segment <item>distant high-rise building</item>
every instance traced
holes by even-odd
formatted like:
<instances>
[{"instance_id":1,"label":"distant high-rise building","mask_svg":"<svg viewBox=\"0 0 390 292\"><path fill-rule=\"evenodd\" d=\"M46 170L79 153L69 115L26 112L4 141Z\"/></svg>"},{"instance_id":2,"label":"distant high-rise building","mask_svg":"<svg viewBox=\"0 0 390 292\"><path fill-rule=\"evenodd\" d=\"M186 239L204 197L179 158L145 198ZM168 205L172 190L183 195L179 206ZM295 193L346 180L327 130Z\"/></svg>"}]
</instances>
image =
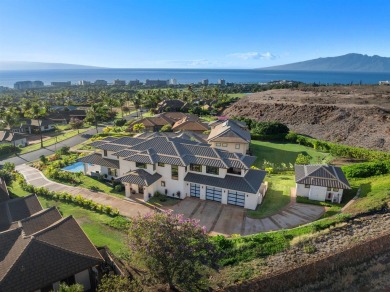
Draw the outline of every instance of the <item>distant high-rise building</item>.
<instances>
[{"instance_id":1,"label":"distant high-rise building","mask_svg":"<svg viewBox=\"0 0 390 292\"><path fill-rule=\"evenodd\" d=\"M202 85L206 85L206 87L209 83L209 80L207 79L203 79L201 82Z\"/></svg>"},{"instance_id":2,"label":"distant high-rise building","mask_svg":"<svg viewBox=\"0 0 390 292\"><path fill-rule=\"evenodd\" d=\"M173 78L169 80L169 84L172 85L177 85L177 80Z\"/></svg>"},{"instance_id":3,"label":"distant high-rise building","mask_svg":"<svg viewBox=\"0 0 390 292\"><path fill-rule=\"evenodd\" d=\"M113 85L118 86L124 86L126 85L126 81L125 80L121 80L117 79L113 81Z\"/></svg>"},{"instance_id":4,"label":"distant high-rise building","mask_svg":"<svg viewBox=\"0 0 390 292\"><path fill-rule=\"evenodd\" d=\"M78 85L83 86L87 86L91 84L91 82L90 81L82 80L80 81L78 81Z\"/></svg>"},{"instance_id":5,"label":"distant high-rise building","mask_svg":"<svg viewBox=\"0 0 390 292\"><path fill-rule=\"evenodd\" d=\"M14 84L14 89L24 90L25 89L37 88L44 87L44 83L41 81L19 81Z\"/></svg>"},{"instance_id":6,"label":"distant high-rise building","mask_svg":"<svg viewBox=\"0 0 390 292\"><path fill-rule=\"evenodd\" d=\"M219 79L218 82L218 84L224 86L226 83L227 82L223 79Z\"/></svg>"},{"instance_id":7,"label":"distant high-rise building","mask_svg":"<svg viewBox=\"0 0 390 292\"><path fill-rule=\"evenodd\" d=\"M107 81L103 80L97 80L93 83L96 85L105 86L107 86L108 82L107 84Z\"/></svg>"},{"instance_id":8,"label":"distant high-rise building","mask_svg":"<svg viewBox=\"0 0 390 292\"><path fill-rule=\"evenodd\" d=\"M137 86L141 84L139 80L137 79L135 80L130 80L128 84L128 85L133 86Z\"/></svg>"},{"instance_id":9,"label":"distant high-rise building","mask_svg":"<svg viewBox=\"0 0 390 292\"><path fill-rule=\"evenodd\" d=\"M145 84L145 85L150 86L164 86L168 85L169 81L170 80L152 80L146 79Z\"/></svg>"},{"instance_id":10,"label":"distant high-rise building","mask_svg":"<svg viewBox=\"0 0 390 292\"><path fill-rule=\"evenodd\" d=\"M66 81L68 82L51 82L51 86L58 87L66 87L71 86L71 81Z\"/></svg>"}]
</instances>

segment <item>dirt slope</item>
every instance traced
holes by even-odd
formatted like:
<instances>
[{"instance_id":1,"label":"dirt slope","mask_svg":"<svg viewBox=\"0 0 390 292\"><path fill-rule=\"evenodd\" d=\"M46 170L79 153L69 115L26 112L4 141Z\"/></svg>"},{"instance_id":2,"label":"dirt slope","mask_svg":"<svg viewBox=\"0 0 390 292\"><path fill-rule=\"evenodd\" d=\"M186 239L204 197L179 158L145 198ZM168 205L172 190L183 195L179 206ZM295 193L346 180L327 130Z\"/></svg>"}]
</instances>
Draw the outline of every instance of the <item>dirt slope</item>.
<instances>
[{"instance_id":1,"label":"dirt slope","mask_svg":"<svg viewBox=\"0 0 390 292\"><path fill-rule=\"evenodd\" d=\"M350 86L330 87L325 87L273 90L248 95L225 110L223 114L229 116L243 116L253 118L259 121L279 121L288 125L291 130L317 138L349 145L381 150L390 150L390 86Z\"/></svg>"}]
</instances>

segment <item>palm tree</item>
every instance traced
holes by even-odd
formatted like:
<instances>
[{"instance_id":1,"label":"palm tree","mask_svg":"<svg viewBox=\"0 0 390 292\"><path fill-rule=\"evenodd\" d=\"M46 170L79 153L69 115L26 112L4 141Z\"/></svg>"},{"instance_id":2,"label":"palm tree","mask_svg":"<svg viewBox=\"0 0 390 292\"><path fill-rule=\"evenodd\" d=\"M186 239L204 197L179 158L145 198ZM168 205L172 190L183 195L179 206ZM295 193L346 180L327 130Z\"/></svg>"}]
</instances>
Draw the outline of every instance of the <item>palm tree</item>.
<instances>
[{"instance_id":1,"label":"palm tree","mask_svg":"<svg viewBox=\"0 0 390 292\"><path fill-rule=\"evenodd\" d=\"M96 129L96 133L98 133L98 122L100 122L103 116L103 109L102 104L98 103L93 103L87 113L85 120L94 124Z\"/></svg>"},{"instance_id":2,"label":"palm tree","mask_svg":"<svg viewBox=\"0 0 390 292\"><path fill-rule=\"evenodd\" d=\"M41 148L43 148L43 139L41 126L42 120L47 114L46 109L42 107L37 103L33 103L35 104L32 104L31 108L25 112L25 117L38 120L38 125L41 143Z\"/></svg>"}]
</instances>

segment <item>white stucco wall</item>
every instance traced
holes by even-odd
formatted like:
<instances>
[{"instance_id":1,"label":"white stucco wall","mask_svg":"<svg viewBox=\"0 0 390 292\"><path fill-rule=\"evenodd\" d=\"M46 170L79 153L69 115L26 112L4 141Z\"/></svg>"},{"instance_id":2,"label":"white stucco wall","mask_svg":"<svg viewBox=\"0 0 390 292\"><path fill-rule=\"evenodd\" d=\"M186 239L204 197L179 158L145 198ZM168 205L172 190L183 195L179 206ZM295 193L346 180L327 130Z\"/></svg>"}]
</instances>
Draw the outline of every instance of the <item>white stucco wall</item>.
<instances>
[{"instance_id":1,"label":"white stucco wall","mask_svg":"<svg viewBox=\"0 0 390 292\"><path fill-rule=\"evenodd\" d=\"M296 195L299 196L308 197L309 195L310 188L305 188L305 185L303 184L296 184Z\"/></svg>"},{"instance_id":2,"label":"white stucco wall","mask_svg":"<svg viewBox=\"0 0 390 292\"><path fill-rule=\"evenodd\" d=\"M227 145L226 147L222 146L223 143L217 142L211 142L211 146L214 148L221 149L229 152L236 153L246 154L246 153L249 148L249 144L247 143L226 143ZM240 149L236 149L236 144L239 144ZM221 145L217 147L217 143L219 144L220 143Z\"/></svg>"},{"instance_id":3,"label":"white stucco wall","mask_svg":"<svg viewBox=\"0 0 390 292\"><path fill-rule=\"evenodd\" d=\"M258 198L258 194L246 193L245 194L245 203L244 208L252 210L255 210L258 204L259 199Z\"/></svg>"},{"instance_id":4,"label":"white stucco wall","mask_svg":"<svg viewBox=\"0 0 390 292\"><path fill-rule=\"evenodd\" d=\"M94 164L84 163L84 174L87 175L91 175L92 172L100 171L98 172L101 173L102 167L99 165Z\"/></svg>"},{"instance_id":5,"label":"white stucco wall","mask_svg":"<svg viewBox=\"0 0 390 292\"><path fill-rule=\"evenodd\" d=\"M308 198L312 200L323 201L325 201L327 188L325 187L311 185L310 188L309 196Z\"/></svg>"}]
</instances>

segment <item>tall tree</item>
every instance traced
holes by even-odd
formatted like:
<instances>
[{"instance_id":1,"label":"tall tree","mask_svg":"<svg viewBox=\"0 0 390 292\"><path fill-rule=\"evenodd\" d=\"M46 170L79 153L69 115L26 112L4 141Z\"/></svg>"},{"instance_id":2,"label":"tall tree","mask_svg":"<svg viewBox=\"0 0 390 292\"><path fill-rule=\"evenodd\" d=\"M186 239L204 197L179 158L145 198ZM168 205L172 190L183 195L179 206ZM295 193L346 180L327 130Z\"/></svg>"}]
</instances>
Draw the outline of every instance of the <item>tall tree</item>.
<instances>
[{"instance_id":1,"label":"tall tree","mask_svg":"<svg viewBox=\"0 0 390 292\"><path fill-rule=\"evenodd\" d=\"M41 148L43 148L43 139L41 126L42 122L42 118L43 120L47 115L46 109L43 107L42 107L37 103L33 103L30 109L25 112L25 117L37 120L38 121L38 125L41 143Z\"/></svg>"},{"instance_id":2,"label":"tall tree","mask_svg":"<svg viewBox=\"0 0 390 292\"><path fill-rule=\"evenodd\" d=\"M98 132L98 123L102 121L104 117L104 111L103 107L101 103L93 103L87 112L87 114L85 120L86 121L95 125L96 131L97 134Z\"/></svg>"}]
</instances>

